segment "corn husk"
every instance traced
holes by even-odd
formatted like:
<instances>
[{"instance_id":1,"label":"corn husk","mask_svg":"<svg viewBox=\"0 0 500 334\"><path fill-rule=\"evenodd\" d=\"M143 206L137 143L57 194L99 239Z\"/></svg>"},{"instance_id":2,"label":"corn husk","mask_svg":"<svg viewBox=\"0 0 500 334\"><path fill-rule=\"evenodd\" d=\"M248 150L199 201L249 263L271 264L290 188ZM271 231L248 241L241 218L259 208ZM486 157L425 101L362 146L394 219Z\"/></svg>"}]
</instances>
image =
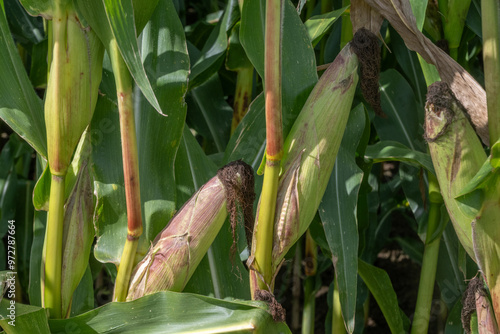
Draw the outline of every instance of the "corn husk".
<instances>
[{"instance_id":1,"label":"corn husk","mask_svg":"<svg viewBox=\"0 0 500 334\"><path fill-rule=\"evenodd\" d=\"M473 178L480 169L486 159L486 155L480 141L470 123L462 106L457 101L445 83L437 82L429 87L426 106L425 133L433 163L445 205L458 237L461 243L471 258L475 259L472 241L471 223L475 217L471 213L464 210L459 205L456 198L464 188Z\"/></svg>"},{"instance_id":2,"label":"corn husk","mask_svg":"<svg viewBox=\"0 0 500 334\"><path fill-rule=\"evenodd\" d=\"M242 210L244 216L249 207L251 212L254 195L254 185L253 172L250 166L240 161L230 163L218 171L218 174L201 187L183 206L172 219L168 225L155 239L150 249L142 261L137 264L131 276L127 300L132 300L159 291L182 291L222 227L229 211L231 215L231 223L234 234L237 217L236 211L236 203ZM248 219L252 222L253 217L242 217L246 224Z\"/></svg>"},{"instance_id":3,"label":"corn husk","mask_svg":"<svg viewBox=\"0 0 500 334\"><path fill-rule=\"evenodd\" d=\"M69 6L63 13L63 18L55 17L52 24L54 33L64 37L63 43L56 41L53 48L53 54L47 86L45 105L45 120L47 132L48 157L51 173L55 175L65 175L72 158L75 149L83 132L90 122L96 104L98 89L101 79L104 48L95 33L89 29L85 29L81 26L74 10Z\"/></svg>"},{"instance_id":4,"label":"corn husk","mask_svg":"<svg viewBox=\"0 0 500 334\"><path fill-rule=\"evenodd\" d=\"M88 266L90 252L94 236L93 214L94 210L93 185L89 163L91 150L90 137L88 132L82 138L75 154L79 161L73 163L81 165L79 167L76 181L72 191L65 204L63 242L63 250L62 267L66 269L62 271L61 283L62 297L62 314L66 317L70 317L71 306L73 294L80 282Z\"/></svg>"},{"instance_id":5,"label":"corn husk","mask_svg":"<svg viewBox=\"0 0 500 334\"><path fill-rule=\"evenodd\" d=\"M192 196L172 219L168 226L157 236L145 258L138 264L132 273L127 300L132 300L159 291L182 291L189 279L207 251L223 224L227 215L225 188L217 176L211 179Z\"/></svg>"},{"instance_id":6,"label":"corn husk","mask_svg":"<svg viewBox=\"0 0 500 334\"><path fill-rule=\"evenodd\" d=\"M332 171L347 122L358 79L357 69L359 64L357 58L348 45L339 53L335 60L325 72L311 93L289 134L284 144L284 155L281 166L282 170L279 182L274 228L273 253L273 273L277 270L278 266L288 250L307 229L319 206ZM252 245L252 254L255 254L255 241ZM258 233L258 226L257 222L253 234Z\"/></svg>"}]
</instances>

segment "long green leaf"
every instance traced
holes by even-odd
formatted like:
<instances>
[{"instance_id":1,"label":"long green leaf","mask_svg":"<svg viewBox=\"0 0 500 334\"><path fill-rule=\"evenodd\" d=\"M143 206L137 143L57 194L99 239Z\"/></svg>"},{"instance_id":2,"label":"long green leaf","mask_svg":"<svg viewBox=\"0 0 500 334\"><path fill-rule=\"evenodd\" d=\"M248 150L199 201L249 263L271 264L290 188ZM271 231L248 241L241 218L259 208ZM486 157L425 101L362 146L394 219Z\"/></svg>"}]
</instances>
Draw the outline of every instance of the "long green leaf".
<instances>
[{"instance_id":1,"label":"long green leaf","mask_svg":"<svg viewBox=\"0 0 500 334\"><path fill-rule=\"evenodd\" d=\"M329 30L332 26L340 17L346 10L348 6L342 8L328 13L315 16L311 17L304 23L312 44L314 48L317 44L321 39Z\"/></svg>"},{"instance_id":2,"label":"long green leaf","mask_svg":"<svg viewBox=\"0 0 500 334\"><path fill-rule=\"evenodd\" d=\"M42 306L41 293L41 279L42 257L47 217L47 213L43 211L35 211L33 221L33 242L31 246L29 280L29 296L30 304L34 306Z\"/></svg>"},{"instance_id":3,"label":"long green leaf","mask_svg":"<svg viewBox=\"0 0 500 334\"><path fill-rule=\"evenodd\" d=\"M40 17L34 17L28 14L19 1L7 0L5 3L5 10L7 19L8 19L11 31L17 42L22 44L29 49L31 45L41 43L45 38L43 28L43 19Z\"/></svg>"},{"instance_id":4,"label":"long green leaf","mask_svg":"<svg viewBox=\"0 0 500 334\"><path fill-rule=\"evenodd\" d=\"M218 73L214 75L198 86L190 91L190 96L193 98L187 101L189 106L187 121L195 130L206 139L214 142L216 152L224 152L230 135L231 123L233 112L232 107L226 102Z\"/></svg>"},{"instance_id":5,"label":"long green leaf","mask_svg":"<svg viewBox=\"0 0 500 334\"><path fill-rule=\"evenodd\" d=\"M400 161L416 167L423 167L428 171L435 173L431 158L428 154L410 149L399 142L393 141L380 141L375 144L367 147L365 153L365 158L372 160L375 163L386 161Z\"/></svg>"},{"instance_id":6,"label":"long green leaf","mask_svg":"<svg viewBox=\"0 0 500 334\"><path fill-rule=\"evenodd\" d=\"M385 271L369 264L359 259L358 266L359 274L367 286L377 302L390 328L392 333L401 334L405 333L401 311L398 305L398 301L397 296L393 288L389 277Z\"/></svg>"},{"instance_id":7,"label":"long green leaf","mask_svg":"<svg viewBox=\"0 0 500 334\"><path fill-rule=\"evenodd\" d=\"M42 102L36 95L25 70L11 36L3 10L0 13L0 78L0 117L17 133L24 139L40 154L45 158L47 154L46 139L46 134Z\"/></svg>"},{"instance_id":8,"label":"long green leaf","mask_svg":"<svg viewBox=\"0 0 500 334\"><path fill-rule=\"evenodd\" d=\"M74 331L78 329L80 333L132 333L136 334L171 333L179 334L184 333L286 333L291 333L285 323L274 323L263 302L234 301L221 300L187 293L161 292L126 303L118 303L114 302L81 315L70 319L49 321L51 331L57 333L69 330Z\"/></svg>"},{"instance_id":9,"label":"long green leaf","mask_svg":"<svg viewBox=\"0 0 500 334\"><path fill-rule=\"evenodd\" d=\"M329 246L332 253L344 322L349 333L353 333L355 320L357 288L358 237L356 211L359 187L360 187L363 174L355 162L355 154L360 138L363 133L365 125L365 114L363 105L359 104L351 112L340 147L331 177L319 208L319 213L322 220Z\"/></svg>"},{"instance_id":10,"label":"long green leaf","mask_svg":"<svg viewBox=\"0 0 500 334\"><path fill-rule=\"evenodd\" d=\"M160 114L164 113L151 84L146 75L141 59L136 37L137 36L134 18L134 9L131 0L103 0L106 12L112 31L115 38L123 58L129 69L132 76L144 95L151 104ZM154 0L150 0L140 5L147 6L154 6L158 2Z\"/></svg>"},{"instance_id":11,"label":"long green leaf","mask_svg":"<svg viewBox=\"0 0 500 334\"><path fill-rule=\"evenodd\" d=\"M414 90L415 95L420 107L423 107L425 103L426 85L425 79L416 52L409 50L404 43L404 42L400 35L391 27L389 28L391 39L391 49L398 62L401 66L402 70L408 79ZM420 116L424 116L421 112ZM424 120L418 120L422 122Z\"/></svg>"},{"instance_id":12,"label":"long green leaf","mask_svg":"<svg viewBox=\"0 0 500 334\"><path fill-rule=\"evenodd\" d=\"M203 83L215 73L218 71L224 60L224 55L228 46L228 33L236 22L239 16L238 5L238 1L234 0L228 0L224 14L224 15L210 35L203 47L201 51L201 55L193 65L192 68L189 85L191 89Z\"/></svg>"},{"instance_id":13,"label":"long green leaf","mask_svg":"<svg viewBox=\"0 0 500 334\"><path fill-rule=\"evenodd\" d=\"M424 151L423 128L419 120L423 120L423 116L418 117L419 113L423 115L424 111L423 107L418 107L413 90L408 83L400 73L393 69L390 69L380 74L380 89L382 108L388 118L375 117L373 123L381 140L393 140L401 143L413 150Z\"/></svg>"},{"instance_id":14,"label":"long green leaf","mask_svg":"<svg viewBox=\"0 0 500 334\"><path fill-rule=\"evenodd\" d=\"M380 89L382 108L388 118L375 117L373 123L381 140L387 140L396 141L408 147L412 150L425 152L425 146L423 136L423 128L422 124L424 111L423 107L417 104L413 90L406 80L400 73L393 69L389 69L381 74L380 81ZM419 177L418 171L407 166L403 166L399 171L400 176L403 182L402 184L405 194L416 219L420 222L424 220L425 216L424 204L421 192L421 185L424 179Z\"/></svg>"},{"instance_id":15,"label":"long green leaf","mask_svg":"<svg viewBox=\"0 0 500 334\"><path fill-rule=\"evenodd\" d=\"M47 315L45 309L35 306L21 304L7 299L3 299L0 303L0 326L9 334L18 334L33 333L48 334L50 333ZM14 312L8 308L13 308Z\"/></svg>"}]
</instances>

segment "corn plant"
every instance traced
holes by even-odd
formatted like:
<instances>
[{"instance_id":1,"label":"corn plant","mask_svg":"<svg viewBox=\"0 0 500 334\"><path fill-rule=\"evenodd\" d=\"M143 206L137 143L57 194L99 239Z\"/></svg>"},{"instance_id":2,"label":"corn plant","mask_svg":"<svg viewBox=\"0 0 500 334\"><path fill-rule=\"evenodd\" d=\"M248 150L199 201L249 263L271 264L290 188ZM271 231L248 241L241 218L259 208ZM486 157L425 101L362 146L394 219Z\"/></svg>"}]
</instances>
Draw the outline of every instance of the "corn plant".
<instances>
[{"instance_id":1,"label":"corn plant","mask_svg":"<svg viewBox=\"0 0 500 334\"><path fill-rule=\"evenodd\" d=\"M498 333L500 325L500 235L498 221L500 148L499 93L499 10L497 0L440 1L414 0L272 0L182 1L160 0L0 0L0 287L0 327L7 333L234 333L373 333Z\"/></svg>"}]
</instances>

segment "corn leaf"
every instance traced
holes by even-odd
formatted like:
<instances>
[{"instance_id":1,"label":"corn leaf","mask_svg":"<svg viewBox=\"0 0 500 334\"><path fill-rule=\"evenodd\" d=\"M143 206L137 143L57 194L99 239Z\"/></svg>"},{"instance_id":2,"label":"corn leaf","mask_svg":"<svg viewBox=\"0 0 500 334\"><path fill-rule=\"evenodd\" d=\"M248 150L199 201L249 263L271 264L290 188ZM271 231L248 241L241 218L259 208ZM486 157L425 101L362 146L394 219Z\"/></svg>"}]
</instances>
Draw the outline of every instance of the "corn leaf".
<instances>
[{"instance_id":1,"label":"corn leaf","mask_svg":"<svg viewBox=\"0 0 500 334\"><path fill-rule=\"evenodd\" d=\"M230 134L231 122L233 111L232 107L226 102L220 79L218 74L214 74L203 83L191 90L187 100L189 108L187 115L187 123L201 135L202 135L207 143L213 142L213 148L207 148L206 151L223 152L229 139Z\"/></svg>"},{"instance_id":2,"label":"corn leaf","mask_svg":"<svg viewBox=\"0 0 500 334\"><path fill-rule=\"evenodd\" d=\"M245 52L239 38L240 28L240 22L237 22L234 26L231 31L225 64L225 65L228 70L235 71L245 68L252 67L252 65Z\"/></svg>"},{"instance_id":3,"label":"corn leaf","mask_svg":"<svg viewBox=\"0 0 500 334\"><path fill-rule=\"evenodd\" d=\"M392 333L406 333L403 323L402 312L398 305L398 300L389 277L385 271L369 264L359 259L358 264L358 272L377 302L390 328Z\"/></svg>"},{"instance_id":4,"label":"corn leaf","mask_svg":"<svg viewBox=\"0 0 500 334\"><path fill-rule=\"evenodd\" d=\"M351 112L330 179L326 190L319 208L319 212L324 228L329 247L332 253L344 322L349 333L354 332L357 290L357 269L358 247L358 237L356 211L359 187L360 187L363 174L355 162L355 154L360 138L363 133L365 125L365 114L363 105L359 104Z\"/></svg>"},{"instance_id":5,"label":"corn leaf","mask_svg":"<svg viewBox=\"0 0 500 334\"><path fill-rule=\"evenodd\" d=\"M6 333L11 334L37 333L44 334L50 334L49 326L45 309L35 306L27 305L15 302L13 305L9 299L3 299L0 303L0 326L4 329ZM9 308L14 306L14 321L8 317L11 314Z\"/></svg>"},{"instance_id":6,"label":"corn leaf","mask_svg":"<svg viewBox=\"0 0 500 334\"><path fill-rule=\"evenodd\" d=\"M29 14L33 16L37 16L43 14L44 16L51 17L54 0L20 0L21 3Z\"/></svg>"},{"instance_id":7,"label":"corn leaf","mask_svg":"<svg viewBox=\"0 0 500 334\"><path fill-rule=\"evenodd\" d=\"M392 69L382 72L380 78L380 89L382 109L388 118L375 117L373 123L381 140L393 140L403 144L413 150L424 151L424 146L422 126L423 122L423 107L418 108L412 88L400 73Z\"/></svg>"},{"instance_id":8,"label":"corn leaf","mask_svg":"<svg viewBox=\"0 0 500 334\"><path fill-rule=\"evenodd\" d=\"M347 6L340 9L332 11L328 13L314 16L308 19L305 23L305 25L313 47L317 45L317 44L325 34L329 31L332 26L340 17L346 10L350 6Z\"/></svg>"},{"instance_id":9,"label":"corn leaf","mask_svg":"<svg viewBox=\"0 0 500 334\"><path fill-rule=\"evenodd\" d=\"M40 154L45 158L47 154L46 134L42 101L37 97L25 70L11 36L3 10L0 14L0 76L3 80L0 80L0 118L25 140Z\"/></svg>"},{"instance_id":10,"label":"corn leaf","mask_svg":"<svg viewBox=\"0 0 500 334\"><path fill-rule=\"evenodd\" d=\"M221 300L187 293L161 292L126 303L111 303L76 317L64 320L49 320L51 332L78 331L82 333L142 333L146 334L159 333L233 333L291 333L285 323L274 323L264 303L236 300Z\"/></svg>"},{"instance_id":11,"label":"corn leaf","mask_svg":"<svg viewBox=\"0 0 500 334\"><path fill-rule=\"evenodd\" d=\"M34 306L42 306L41 297L41 274L42 262L43 246L45 235L47 217L47 213L43 211L35 211L33 221L33 242L31 246L29 277L29 288L28 292L29 296L30 304Z\"/></svg>"},{"instance_id":12,"label":"corn leaf","mask_svg":"<svg viewBox=\"0 0 500 334\"><path fill-rule=\"evenodd\" d=\"M372 160L375 163L386 161L400 161L416 167L422 167L431 173L435 173L431 158L428 154L419 151L413 150L402 144L400 142L387 140L388 141L381 141L367 147L365 153L365 158Z\"/></svg>"},{"instance_id":13,"label":"corn leaf","mask_svg":"<svg viewBox=\"0 0 500 334\"><path fill-rule=\"evenodd\" d=\"M389 25L389 31L391 38L391 49L398 62L401 66L403 72L408 79L409 82L413 88L416 100L418 101L420 107L425 106L425 95L427 90L427 86L425 80L416 52L409 50L404 43L404 42L400 35Z\"/></svg>"},{"instance_id":14,"label":"corn leaf","mask_svg":"<svg viewBox=\"0 0 500 334\"><path fill-rule=\"evenodd\" d=\"M201 50L201 55L193 65L190 77L189 88L191 89L203 83L215 73L217 72L224 60L224 55L227 49L228 43L228 34L239 17L238 4L237 0L230 0L227 4L223 17L212 32Z\"/></svg>"}]
</instances>

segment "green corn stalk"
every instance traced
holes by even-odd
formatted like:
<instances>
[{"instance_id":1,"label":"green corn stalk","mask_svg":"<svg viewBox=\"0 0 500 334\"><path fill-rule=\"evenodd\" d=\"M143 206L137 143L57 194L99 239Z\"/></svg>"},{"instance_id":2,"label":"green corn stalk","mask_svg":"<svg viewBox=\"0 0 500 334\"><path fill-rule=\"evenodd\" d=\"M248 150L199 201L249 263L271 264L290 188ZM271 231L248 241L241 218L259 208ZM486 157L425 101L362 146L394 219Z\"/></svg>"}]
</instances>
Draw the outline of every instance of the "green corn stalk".
<instances>
[{"instance_id":1,"label":"green corn stalk","mask_svg":"<svg viewBox=\"0 0 500 334\"><path fill-rule=\"evenodd\" d=\"M317 246L310 233L307 229L305 247L305 259L304 257L305 267L304 271L306 276L304 286L304 304L302 322L302 333L312 334L314 333L315 319L315 311L316 291L315 287L316 283L317 261Z\"/></svg>"},{"instance_id":2,"label":"green corn stalk","mask_svg":"<svg viewBox=\"0 0 500 334\"><path fill-rule=\"evenodd\" d=\"M290 248L307 229L319 206L333 168L342 137L346 126L358 79L358 59L348 44L339 54L335 60L325 72L311 93L289 134L284 144L284 155L281 165L281 174L279 182L274 225L272 260L273 274L276 272L285 255ZM254 230L254 236L251 255L248 262L251 268L256 246L255 240L259 222L257 221ZM251 276L251 284L255 285L259 278L255 272ZM260 210L262 201L261 197L258 210Z\"/></svg>"},{"instance_id":3,"label":"green corn stalk","mask_svg":"<svg viewBox=\"0 0 500 334\"><path fill-rule=\"evenodd\" d=\"M256 289L267 290L272 283L273 278L272 261L273 235L273 225L277 198L279 175L283 152L282 111L281 76L281 39L283 0L268 0L266 4L265 49L265 84L266 144L264 175L261 197L262 206L257 215L258 222L254 228L253 241L253 250L252 254L254 261L251 261L250 270L252 299L254 299Z\"/></svg>"},{"instance_id":4,"label":"green corn stalk","mask_svg":"<svg viewBox=\"0 0 500 334\"><path fill-rule=\"evenodd\" d=\"M49 311L51 317L59 318L63 316L61 293L62 261L62 249L64 229L64 201L65 177L74 152L83 132L91 120L97 99L98 87L101 79L103 52L103 46L93 32L82 27L71 2L55 2L52 26L52 59L48 81L45 103L45 120L47 132L48 160L50 170L52 177L46 237L45 267L42 273L43 304Z\"/></svg>"},{"instance_id":5,"label":"green corn stalk","mask_svg":"<svg viewBox=\"0 0 500 334\"><path fill-rule=\"evenodd\" d=\"M436 274L441 236L446 223L441 225L442 218L441 211L443 200L436 177L429 172L429 198L430 206L428 218L427 231L418 291L417 302L416 302L414 318L413 319L411 333L427 333L428 329Z\"/></svg>"},{"instance_id":6,"label":"green corn stalk","mask_svg":"<svg viewBox=\"0 0 500 334\"><path fill-rule=\"evenodd\" d=\"M158 291L182 291L223 225L228 213L228 195L231 191L218 174L201 187L184 205L176 214L167 226L155 239L144 259L139 262L132 273L129 286L127 300L133 300ZM246 175L241 175L241 169L234 169L232 163L223 168L230 168L235 170L235 180L231 183L231 187L239 187L238 192L244 193L246 189L253 192L253 174L250 167L245 167L250 173L243 172L247 175L252 175L251 181L245 180ZM248 188L246 184L252 184Z\"/></svg>"},{"instance_id":7,"label":"green corn stalk","mask_svg":"<svg viewBox=\"0 0 500 334\"><path fill-rule=\"evenodd\" d=\"M442 15L444 37L448 42L451 57L457 61L458 55L458 47L459 47L467 15L471 0L439 0L438 2L440 11Z\"/></svg>"},{"instance_id":8,"label":"green corn stalk","mask_svg":"<svg viewBox=\"0 0 500 334\"><path fill-rule=\"evenodd\" d=\"M499 62L500 52L500 3L496 0L483 0L481 4L483 43L483 59L484 65L485 87L487 95L488 117L489 123L488 123L490 139L490 147L500 138L500 96L498 93L500 90L500 66Z\"/></svg>"},{"instance_id":9,"label":"green corn stalk","mask_svg":"<svg viewBox=\"0 0 500 334\"><path fill-rule=\"evenodd\" d=\"M482 145L470 123L463 108L456 100L451 91L445 83L439 82L430 85L426 104L425 133L442 196L454 228L461 243L472 259L476 258L473 249L471 223L474 218L470 213L463 211L455 199L480 169L486 158Z\"/></svg>"}]
</instances>

